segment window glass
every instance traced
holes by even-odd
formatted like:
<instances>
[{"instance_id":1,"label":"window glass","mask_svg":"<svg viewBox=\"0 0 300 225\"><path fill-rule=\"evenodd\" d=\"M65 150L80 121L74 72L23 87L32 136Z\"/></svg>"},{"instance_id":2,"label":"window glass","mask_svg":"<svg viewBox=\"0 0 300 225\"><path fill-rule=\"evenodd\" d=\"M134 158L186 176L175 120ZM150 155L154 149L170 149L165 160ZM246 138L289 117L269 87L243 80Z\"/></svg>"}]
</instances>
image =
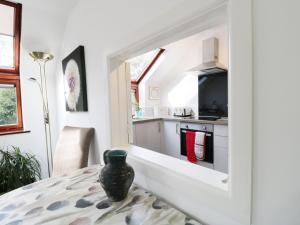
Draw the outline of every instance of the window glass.
<instances>
[{"instance_id":1,"label":"window glass","mask_svg":"<svg viewBox=\"0 0 300 225\"><path fill-rule=\"evenodd\" d=\"M0 5L0 68L7 68L9 69L14 68L14 21L15 11L14 7L9 6L1 4Z\"/></svg>"},{"instance_id":2,"label":"window glass","mask_svg":"<svg viewBox=\"0 0 300 225\"><path fill-rule=\"evenodd\" d=\"M20 53L21 14L22 6L21 4L3 0L0 0L0 133L4 132L4 133L23 130L23 124L21 102L19 65Z\"/></svg>"},{"instance_id":3,"label":"window glass","mask_svg":"<svg viewBox=\"0 0 300 225\"><path fill-rule=\"evenodd\" d=\"M17 105L16 88L14 84L1 84L0 82L0 125L13 125L17 124Z\"/></svg>"},{"instance_id":4,"label":"window glass","mask_svg":"<svg viewBox=\"0 0 300 225\"><path fill-rule=\"evenodd\" d=\"M0 34L4 34L9 36L13 36L14 34L14 7L9 6L1 4L0 5Z\"/></svg>"},{"instance_id":5,"label":"window glass","mask_svg":"<svg viewBox=\"0 0 300 225\"><path fill-rule=\"evenodd\" d=\"M153 60L159 51L159 49L156 49L139 56L136 57L129 60L130 64L131 81L132 80L133 80L137 81L145 70Z\"/></svg>"},{"instance_id":6,"label":"window glass","mask_svg":"<svg viewBox=\"0 0 300 225\"><path fill-rule=\"evenodd\" d=\"M13 68L14 66L14 45L13 47L14 38L10 36L0 34L0 67L3 68Z\"/></svg>"}]
</instances>

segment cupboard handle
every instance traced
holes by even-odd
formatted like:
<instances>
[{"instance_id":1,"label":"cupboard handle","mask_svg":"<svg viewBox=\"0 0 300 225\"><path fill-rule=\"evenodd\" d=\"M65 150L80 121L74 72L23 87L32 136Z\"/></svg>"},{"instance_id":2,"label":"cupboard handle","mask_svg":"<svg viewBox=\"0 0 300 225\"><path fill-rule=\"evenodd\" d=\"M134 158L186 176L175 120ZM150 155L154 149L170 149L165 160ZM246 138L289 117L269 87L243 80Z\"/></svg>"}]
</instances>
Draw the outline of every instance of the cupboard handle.
<instances>
[{"instance_id":1,"label":"cupboard handle","mask_svg":"<svg viewBox=\"0 0 300 225\"><path fill-rule=\"evenodd\" d=\"M180 135L178 134L180 134L179 131L179 125L180 124L176 123L176 134Z\"/></svg>"},{"instance_id":2,"label":"cupboard handle","mask_svg":"<svg viewBox=\"0 0 300 225\"><path fill-rule=\"evenodd\" d=\"M161 127L159 121L158 124L158 132L161 132Z\"/></svg>"}]
</instances>

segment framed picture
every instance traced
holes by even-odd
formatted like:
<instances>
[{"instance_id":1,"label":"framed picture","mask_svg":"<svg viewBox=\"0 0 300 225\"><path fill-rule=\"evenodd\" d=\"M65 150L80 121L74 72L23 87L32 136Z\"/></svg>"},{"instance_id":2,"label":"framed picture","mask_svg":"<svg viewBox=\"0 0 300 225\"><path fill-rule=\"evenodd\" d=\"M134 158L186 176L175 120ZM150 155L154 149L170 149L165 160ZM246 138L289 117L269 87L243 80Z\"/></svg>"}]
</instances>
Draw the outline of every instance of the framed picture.
<instances>
[{"instance_id":1,"label":"framed picture","mask_svg":"<svg viewBox=\"0 0 300 225\"><path fill-rule=\"evenodd\" d=\"M66 109L67 111L78 112L84 112L88 111L87 93L86 80L86 70L85 66L84 47L80 46L77 48L62 61L62 64L64 76L64 85L65 91Z\"/></svg>"},{"instance_id":2,"label":"framed picture","mask_svg":"<svg viewBox=\"0 0 300 225\"><path fill-rule=\"evenodd\" d=\"M149 87L149 99L152 100L159 100L160 98L160 91L159 87Z\"/></svg>"}]
</instances>

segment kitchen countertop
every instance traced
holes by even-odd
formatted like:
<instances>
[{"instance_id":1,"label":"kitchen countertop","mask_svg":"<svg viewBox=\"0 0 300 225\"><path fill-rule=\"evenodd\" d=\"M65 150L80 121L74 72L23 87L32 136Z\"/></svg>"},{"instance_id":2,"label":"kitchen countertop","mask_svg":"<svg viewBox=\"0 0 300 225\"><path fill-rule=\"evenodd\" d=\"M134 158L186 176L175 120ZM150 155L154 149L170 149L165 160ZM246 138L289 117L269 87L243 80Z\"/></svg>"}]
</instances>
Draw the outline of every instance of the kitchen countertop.
<instances>
[{"instance_id":1,"label":"kitchen countertop","mask_svg":"<svg viewBox=\"0 0 300 225\"><path fill-rule=\"evenodd\" d=\"M221 119L213 121L209 120L200 120L193 118L190 117L186 118L170 116L164 116L160 117L149 117L133 118L132 122L135 123L155 121L157 120L172 121L182 122L189 123L207 124L220 125L228 125L228 119Z\"/></svg>"}]
</instances>

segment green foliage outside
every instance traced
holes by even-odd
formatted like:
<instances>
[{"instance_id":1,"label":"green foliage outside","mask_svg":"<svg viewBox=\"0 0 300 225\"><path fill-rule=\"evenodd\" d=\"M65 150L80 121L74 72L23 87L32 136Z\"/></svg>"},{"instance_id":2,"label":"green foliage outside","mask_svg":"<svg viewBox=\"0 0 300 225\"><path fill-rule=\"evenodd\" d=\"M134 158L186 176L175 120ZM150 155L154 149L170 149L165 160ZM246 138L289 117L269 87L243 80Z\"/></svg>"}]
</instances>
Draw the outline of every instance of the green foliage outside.
<instances>
[{"instance_id":1,"label":"green foliage outside","mask_svg":"<svg viewBox=\"0 0 300 225\"><path fill-rule=\"evenodd\" d=\"M17 123L16 108L16 95L15 88L0 88L0 125L15 124Z\"/></svg>"},{"instance_id":2,"label":"green foliage outside","mask_svg":"<svg viewBox=\"0 0 300 225\"><path fill-rule=\"evenodd\" d=\"M41 170L40 165L35 156L28 153L22 153L19 147L12 146L5 149L0 147L0 195L15 189L32 183L41 178Z\"/></svg>"}]
</instances>

